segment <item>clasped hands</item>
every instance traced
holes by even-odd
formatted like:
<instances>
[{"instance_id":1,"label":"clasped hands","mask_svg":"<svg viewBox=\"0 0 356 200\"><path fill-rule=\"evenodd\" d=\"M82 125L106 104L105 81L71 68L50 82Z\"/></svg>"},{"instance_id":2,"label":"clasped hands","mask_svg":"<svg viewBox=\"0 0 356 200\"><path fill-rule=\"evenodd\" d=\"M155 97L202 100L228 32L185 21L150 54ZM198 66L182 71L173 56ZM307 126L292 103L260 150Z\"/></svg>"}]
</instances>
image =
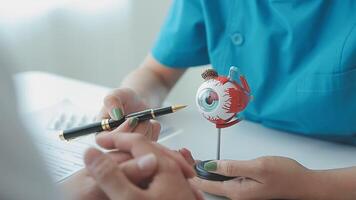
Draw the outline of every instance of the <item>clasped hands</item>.
<instances>
[{"instance_id":1,"label":"clasped hands","mask_svg":"<svg viewBox=\"0 0 356 200\"><path fill-rule=\"evenodd\" d=\"M310 171L292 159L280 157L263 157L248 161L238 161L226 160L209 162L203 167L209 171L228 176L234 176L239 177L229 181L218 182L203 180L196 177L192 166L196 163L188 149L183 149L178 152L170 150L152 141L157 141L160 128L159 123L153 120L138 123L136 119L132 118L113 131L99 134L96 139L99 146L110 151L105 153L93 148L89 149L85 155L85 163L86 167L64 182L63 186L73 199L110 199L114 200L127 199L204 199L200 190L233 199L304 199L300 194L306 193L299 184L305 181ZM128 113L139 111L147 108L144 102L130 89L117 89L105 98L104 105L100 116L106 118L110 117L116 119L123 117L124 111Z\"/></svg>"}]
</instances>

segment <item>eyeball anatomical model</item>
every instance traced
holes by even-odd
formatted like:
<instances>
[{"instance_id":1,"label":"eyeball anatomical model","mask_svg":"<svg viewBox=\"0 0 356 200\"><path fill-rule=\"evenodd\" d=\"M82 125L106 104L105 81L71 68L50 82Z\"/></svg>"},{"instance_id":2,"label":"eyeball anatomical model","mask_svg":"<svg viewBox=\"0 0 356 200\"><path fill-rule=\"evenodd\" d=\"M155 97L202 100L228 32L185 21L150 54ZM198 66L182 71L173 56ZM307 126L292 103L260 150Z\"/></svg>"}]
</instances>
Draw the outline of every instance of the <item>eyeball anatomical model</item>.
<instances>
[{"instance_id":1,"label":"eyeball anatomical model","mask_svg":"<svg viewBox=\"0 0 356 200\"><path fill-rule=\"evenodd\" d=\"M239 74L239 83L234 80L233 81L234 73L238 73L238 69L235 67L231 67L228 77L223 76L219 76L215 70L211 69L206 70L202 75L205 81L199 88L197 92L196 99L196 103L199 109L203 116L211 122L215 124L217 128L224 128L229 127L241 121L241 119L237 118L237 114L244 110L252 98L248 84L244 76Z\"/></svg>"}]
</instances>

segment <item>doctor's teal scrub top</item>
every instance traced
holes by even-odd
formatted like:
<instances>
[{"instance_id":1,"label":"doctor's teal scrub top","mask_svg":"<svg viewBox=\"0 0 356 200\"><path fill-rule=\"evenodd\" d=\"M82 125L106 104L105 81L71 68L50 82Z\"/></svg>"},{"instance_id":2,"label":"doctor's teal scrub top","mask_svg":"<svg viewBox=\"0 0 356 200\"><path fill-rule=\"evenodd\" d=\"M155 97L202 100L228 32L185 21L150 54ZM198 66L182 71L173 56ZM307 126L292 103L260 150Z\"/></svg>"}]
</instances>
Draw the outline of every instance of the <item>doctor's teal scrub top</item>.
<instances>
[{"instance_id":1,"label":"doctor's teal scrub top","mask_svg":"<svg viewBox=\"0 0 356 200\"><path fill-rule=\"evenodd\" d=\"M184 68L210 64L222 75L227 75L231 65L238 66L249 82L254 99L249 105L243 114L246 119L261 123L266 126L291 132L328 139L356 144L356 0L201 0L174 0L167 17L152 51L154 58L164 65L175 68Z\"/></svg>"}]
</instances>

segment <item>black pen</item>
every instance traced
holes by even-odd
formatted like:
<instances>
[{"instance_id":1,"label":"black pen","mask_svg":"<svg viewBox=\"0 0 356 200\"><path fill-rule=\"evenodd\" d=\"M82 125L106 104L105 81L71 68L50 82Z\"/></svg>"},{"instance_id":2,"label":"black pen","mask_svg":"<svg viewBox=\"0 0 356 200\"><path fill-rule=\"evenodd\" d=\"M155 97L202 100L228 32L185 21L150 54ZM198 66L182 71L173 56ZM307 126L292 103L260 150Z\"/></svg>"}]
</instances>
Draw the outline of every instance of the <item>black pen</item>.
<instances>
[{"instance_id":1,"label":"black pen","mask_svg":"<svg viewBox=\"0 0 356 200\"><path fill-rule=\"evenodd\" d=\"M65 140L67 141L75 138L93 133L105 131L109 131L119 126L127 120L128 118L137 117L139 121L143 121L151 119L155 119L157 117L175 112L186 107L186 105L175 105L167 107L155 109L149 109L142 111L134 113L129 114L118 120L108 119L103 119L102 121L93 123L87 125L66 130L64 130L59 133L59 137L61 140Z\"/></svg>"}]
</instances>

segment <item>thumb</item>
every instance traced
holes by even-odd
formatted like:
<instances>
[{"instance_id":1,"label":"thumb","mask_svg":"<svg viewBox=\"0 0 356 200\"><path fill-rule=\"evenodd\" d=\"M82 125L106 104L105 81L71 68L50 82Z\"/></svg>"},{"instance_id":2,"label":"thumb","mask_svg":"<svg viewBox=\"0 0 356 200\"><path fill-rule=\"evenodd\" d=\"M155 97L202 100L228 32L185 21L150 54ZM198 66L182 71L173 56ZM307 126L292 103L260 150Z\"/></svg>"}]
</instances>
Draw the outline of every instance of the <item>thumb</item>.
<instances>
[{"instance_id":1,"label":"thumb","mask_svg":"<svg viewBox=\"0 0 356 200\"><path fill-rule=\"evenodd\" d=\"M111 160L109 156L104 154L98 150L94 149L95 148L90 148L85 154L84 161L87 169L89 173L94 179L98 185L110 199L128 199L135 195L133 192L135 188L133 186L123 173L119 169L115 163Z\"/></svg>"},{"instance_id":2,"label":"thumb","mask_svg":"<svg viewBox=\"0 0 356 200\"><path fill-rule=\"evenodd\" d=\"M214 160L208 162L204 164L204 169L208 171L226 176L235 177L240 176L252 178L254 179L257 178L258 172L256 168L256 164L253 160L249 161L245 161L225 160L220 160L214 161Z\"/></svg>"}]
</instances>

